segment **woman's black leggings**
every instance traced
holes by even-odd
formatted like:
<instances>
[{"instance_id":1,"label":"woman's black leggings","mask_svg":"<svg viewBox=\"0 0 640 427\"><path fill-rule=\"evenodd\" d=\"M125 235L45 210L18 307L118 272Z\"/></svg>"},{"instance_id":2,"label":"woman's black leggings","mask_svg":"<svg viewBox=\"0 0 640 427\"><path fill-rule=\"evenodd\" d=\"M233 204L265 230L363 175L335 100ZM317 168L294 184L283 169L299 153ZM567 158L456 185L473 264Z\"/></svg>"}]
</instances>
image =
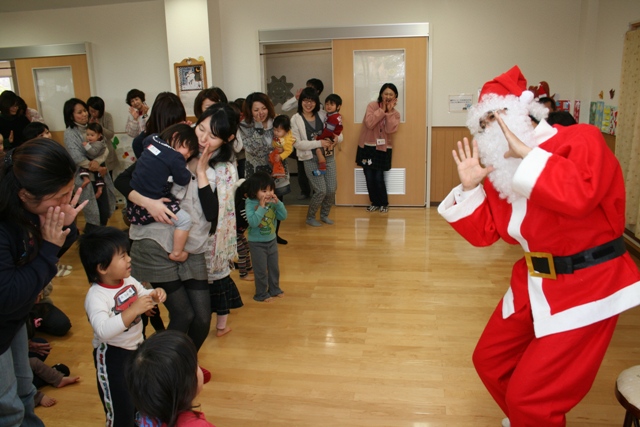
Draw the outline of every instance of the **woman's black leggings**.
<instances>
[{"instance_id":1,"label":"woman's black leggings","mask_svg":"<svg viewBox=\"0 0 640 427\"><path fill-rule=\"evenodd\" d=\"M192 340L198 350L202 345L209 333L211 318L211 309L209 291L209 286L206 280L193 280L156 283L151 283L154 288L159 287L165 290L167 294L167 298L164 304L167 308L169 312L170 320L167 329L181 331L187 334Z\"/></svg>"}]
</instances>

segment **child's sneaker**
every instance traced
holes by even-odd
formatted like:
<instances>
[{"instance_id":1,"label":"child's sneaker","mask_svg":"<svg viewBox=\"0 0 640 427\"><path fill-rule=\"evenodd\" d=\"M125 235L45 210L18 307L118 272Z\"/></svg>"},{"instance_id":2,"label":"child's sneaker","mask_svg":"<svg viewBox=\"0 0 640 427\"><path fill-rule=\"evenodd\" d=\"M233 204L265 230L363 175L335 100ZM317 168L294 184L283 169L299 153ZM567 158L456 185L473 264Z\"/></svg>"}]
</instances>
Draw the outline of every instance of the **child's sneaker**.
<instances>
[{"instance_id":1,"label":"child's sneaker","mask_svg":"<svg viewBox=\"0 0 640 427\"><path fill-rule=\"evenodd\" d=\"M371 205L365 209L369 212L373 212L376 211L380 209L380 207L374 205Z\"/></svg>"}]
</instances>

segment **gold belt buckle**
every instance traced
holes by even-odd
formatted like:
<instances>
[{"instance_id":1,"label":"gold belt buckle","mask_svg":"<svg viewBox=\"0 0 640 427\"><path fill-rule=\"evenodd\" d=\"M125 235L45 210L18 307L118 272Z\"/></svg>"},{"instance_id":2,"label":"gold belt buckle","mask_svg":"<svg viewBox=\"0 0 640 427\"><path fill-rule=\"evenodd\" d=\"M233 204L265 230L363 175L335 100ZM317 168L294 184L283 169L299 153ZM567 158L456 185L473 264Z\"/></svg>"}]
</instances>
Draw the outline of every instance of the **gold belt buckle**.
<instances>
[{"instance_id":1,"label":"gold belt buckle","mask_svg":"<svg viewBox=\"0 0 640 427\"><path fill-rule=\"evenodd\" d=\"M549 253L537 252L525 252L525 258L529 273L531 277L535 277L546 278L555 280L557 277L555 270L555 266L553 260L553 255ZM533 265L532 258L546 258L549 266L549 273L542 273L535 271Z\"/></svg>"}]
</instances>

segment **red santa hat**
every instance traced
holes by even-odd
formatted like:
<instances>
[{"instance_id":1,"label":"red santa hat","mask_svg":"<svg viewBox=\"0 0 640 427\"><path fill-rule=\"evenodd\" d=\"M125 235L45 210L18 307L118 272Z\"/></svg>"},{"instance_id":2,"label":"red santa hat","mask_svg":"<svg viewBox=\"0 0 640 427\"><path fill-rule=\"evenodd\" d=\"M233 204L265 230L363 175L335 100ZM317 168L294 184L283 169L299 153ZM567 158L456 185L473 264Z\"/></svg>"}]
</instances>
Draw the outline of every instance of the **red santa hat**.
<instances>
[{"instance_id":1,"label":"red santa hat","mask_svg":"<svg viewBox=\"0 0 640 427\"><path fill-rule=\"evenodd\" d=\"M532 116L539 120L546 117L546 110L538 109L536 103L532 102L534 98L534 93L527 89L527 82L519 67L516 65L506 72L485 83L482 88L479 97L479 102L478 106L482 109L483 100L486 98L504 97L510 95L517 97L523 105L527 106Z\"/></svg>"},{"instance_id":2,"label":"red santa hat","mask_svg":"<svg viewBox=\"0 0 640 427\"><path fill-rule=\"evenodd\" d=\"M527 89L526 80L518 66L516 65L506 72L483 85L479 97L479 102L481 102L486 95L490 94L501 95L499 96L513 95L520 97Z\"/></svg>"}]
</instances>

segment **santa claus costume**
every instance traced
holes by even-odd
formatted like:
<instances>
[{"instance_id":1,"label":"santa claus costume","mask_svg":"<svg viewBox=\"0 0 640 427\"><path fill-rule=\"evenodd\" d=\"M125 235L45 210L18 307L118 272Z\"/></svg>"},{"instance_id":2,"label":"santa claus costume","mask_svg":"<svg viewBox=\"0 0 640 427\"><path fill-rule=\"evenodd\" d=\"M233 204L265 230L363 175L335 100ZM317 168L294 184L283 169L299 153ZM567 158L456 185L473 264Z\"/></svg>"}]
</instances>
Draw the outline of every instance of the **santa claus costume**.
<instances>
[{"instance_id":1,"label":"santa claus costume","mask_svg":"<svg viewBox=\"0 0 640 427\"><path fill-rule=\"evenodd\" d=\"M489 246L501 238L511 244L520 244L526 255L513 266L510 286L491 317L475 349L473 361L479 376L497 403L509 418L512 427L553 427L566 425L565 416L589 391L613 334L619 313L640 304L640 274L626 250L622 236L625 223L625 191L619 163L596 127L584 124L567 127L551 127L542 119L535 128L528 116L545 115L532 103L533 95L526 90L526 81L517 66L484 85L477 105L472 108L468 122L471 132L478 137L481 158L485 166L495 167L482 184L465 192L462 185L452 190L438 208L438 212L473 246ZM521 159L503 159L509 145L497 121L487 121L499 109L505 124L532 150Z\"/></svg>"}]
</instances>

